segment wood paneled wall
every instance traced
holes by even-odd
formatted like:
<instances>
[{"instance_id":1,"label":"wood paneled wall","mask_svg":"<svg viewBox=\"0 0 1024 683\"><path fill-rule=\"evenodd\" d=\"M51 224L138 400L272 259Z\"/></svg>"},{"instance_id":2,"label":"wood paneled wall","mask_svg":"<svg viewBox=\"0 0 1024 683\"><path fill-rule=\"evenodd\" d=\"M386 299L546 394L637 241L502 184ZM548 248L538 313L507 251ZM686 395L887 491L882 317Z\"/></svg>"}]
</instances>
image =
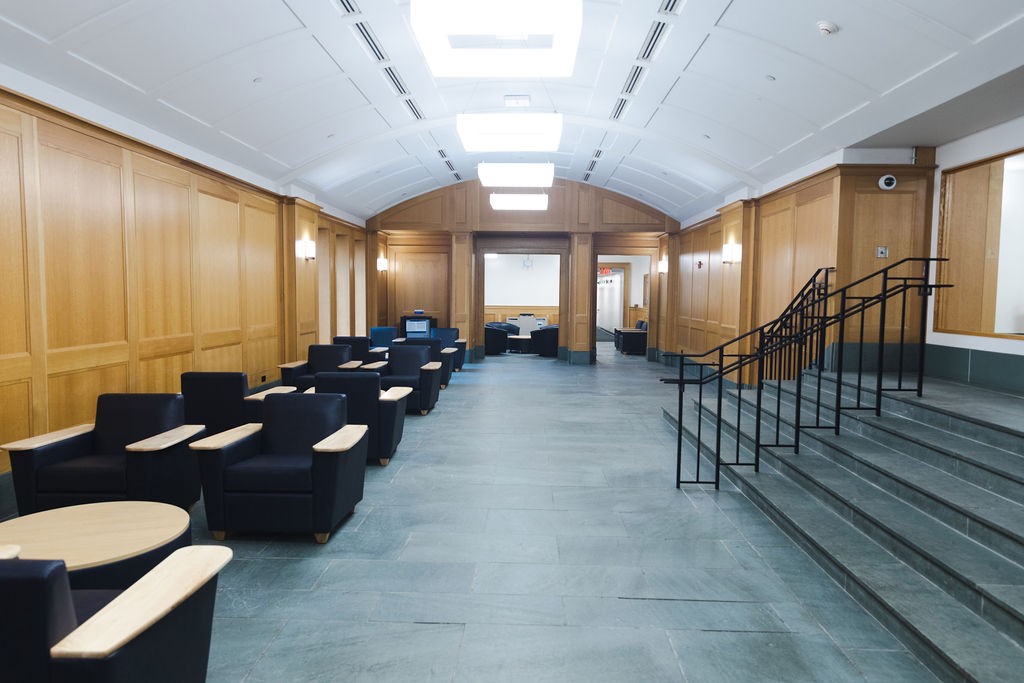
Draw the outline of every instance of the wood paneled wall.
<instances>
[{"instance_id":1,"label":"wood paneled wall","mask_svg":"<svg viewBox=\"0 0 1024 683\"><path fill-rule=\"evenodd\" d=\"M274 379L282 356L279 199L243 185L197 171L175 158L18 99L0 97L0 219L3 334L0 338L0 443L92 420L96 395L106 392L172 392L180 390L180 373L189 370L245 370L252 386Z\"/></svg>"},{"instance_id":2,"label":"wood paneled wall","mask_svg":"<svg viewBox=\"0 0 1024 683\"><path fill-rule=\"evenodd\" d=\"M522 312L532 312L536 318L545 317L548 324L559 324L559 309L555 306L540 306L523 304L522 306L501 306L487 305L484 309L484 322L505 322L507 318L517 316Z\"/></svg>"}]
</instances>

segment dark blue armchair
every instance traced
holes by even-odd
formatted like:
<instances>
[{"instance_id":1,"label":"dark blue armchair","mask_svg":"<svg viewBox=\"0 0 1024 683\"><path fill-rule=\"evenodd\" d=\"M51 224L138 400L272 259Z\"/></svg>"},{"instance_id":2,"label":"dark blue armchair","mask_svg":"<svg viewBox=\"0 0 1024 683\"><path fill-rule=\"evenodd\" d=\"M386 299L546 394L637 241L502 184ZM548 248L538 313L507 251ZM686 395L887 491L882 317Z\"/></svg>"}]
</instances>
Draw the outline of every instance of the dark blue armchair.
<instances>
[{"instance_id":1,"label":"dark blue armchair","mask_svg":"<svg viewBox=\"0 0 1024 683\"><path fill-rule=\"evenodd\" d=\"M415 345L427 347L430 353L429 360L441 363L440 388L445 389L450 382L454 369L454 363L458 350L454 347L444 347L440 338L419 338L407 338L400 342L403 345Z\"/></svg>"},{"instance_id":2,"label":"dark blue armchair","mask_svg":"<svg viewBox=\"0 0 1024 683\"><path fill-rule=\"evenodd\" d=\"M246 399L249 393L247 376L245 372L192 372L181 373L181 392L184 398L184 418L186 423L205 425L207 434L215 434L245 423L262 421L262 405L260 401Z\"/></svg>"},{"instance_id":3,"label":"dark blue armchair","mask_svg":"<svg viewBox=\"0 0 1024 683\"><path fill-rule=\"evenodd\" d=\"M531 332L531 339L530 346L533 351L543 357L557 357L558 353L558 325L547 325Z\"/></svg>"},{"instance_id":4,"label":"dark blue armchair","mask_svg":"<svg viewBox=\"0 0 1024 683\"><path fill-rule=\"evenodd\" d=\"M312 533L318 543L326 543L331 533L362 498L368 442L366 425L346 424L346 397L338 394L268 394L263 403L263 424L246 424L191 444L198 453L208 527L216 539L221 540L230 532Z\"/></svg>"},{"instance_id":5,"label":"dark blue armchair","mask_svg":"<svg viewBox=\"0 0 1024 683\"><path fill-rule=\"evenodd\" d=\"M332 338L333 345L346 345L351 347L351 354L352 360L360 361L360 363L370 363L385 360L387 352L387 347L383 346L373 346L370 337L360 336L336 336Z\"/></svg>"},{"instance_id":6,"label":"dark blue armchair","mask_svg":"<svg viewBox=\"0 0 1024 683\"><path fill-rule=\"evenodd\" d=\"M400 344L393 347L389 353L389 360L381 369L381 386L385 391L395 387L408 387L412 389L408 397L407 410L425 415L434 408L438 399L440 386L441 363L430 360L429 349L425 346Z\"/></svg>"},{"instance_id":7,"label":"dark blue armchair","mask_svg":"<svg viewBox=\"0 0 1024 683\"><path fill-rule=\"evenodd\" d=\"M383 466L388 464L396 451L404 431L405 414L408 397L412 390L408 387L393 387L386 392L382 392L380 374L375 372L355 371L338 373L319 373L314 387L317 394L326 393L344 394L347 399L347 420L351 423L368 425L367 462L378 462Z\"/></svg>"},{"instance_id":8,"label":"dark blue armchair","mask_svg":"<svg viewBox=\"0 0 1024 683\"><path fill-rule=\"evenodd\" d=\"M16 548L6 553L0 548L0 560L0 642L1 680L112 683L145 681L149 683L201 683L206 677L218 571L232 558L230 548L214 546L191 546L177 550L124 591L71 590L63 560L16 560Z\"/></svg>"},{"instance_id":9,"label":"dark blue armchair","mask_svg":"<svg viewBox=\"0 0 1024 683\"><path fill-rule=\"evenodd\" d=\"M282 384L295 387L301 392L313 386L315 375L320 372L337 372L341 369L358 367L361 363L352 359L352 350L350 346L330 344L313 344L308 347L307 361L297 361L280 365Z\"/></svg>"},{"instance_id":10,"label":"dark blue armchair","mask_svg":"<svg viewBox=\"0 0 1024 683\"><path fill-rule=\"evenodd\" d=\"M459 336L459 329L454 327L446 328L439 327L431 329L431 336L440 339L443 348L456 348L456 353L454 354L453 371L460 372L463 367L466 358L467 342Z\"/></svg>"},{"instance_id":11,"label":"dark blue armchair","mask_svg":"<svg viewBox=\"0 0 1024 683\"><path fill-rule=\"evenodd\" d=\"M179 394L103 394L98 397L95 422L3 445L10 455L14 487L19 514L24 515L43 510L86 503L116 500L145 500L169 503L188 510L198 499L200 490L199 474L194 455L188 451L188 442L202 435L204 426L184 424L184 398Z\"/></svg>"}]
</instances>

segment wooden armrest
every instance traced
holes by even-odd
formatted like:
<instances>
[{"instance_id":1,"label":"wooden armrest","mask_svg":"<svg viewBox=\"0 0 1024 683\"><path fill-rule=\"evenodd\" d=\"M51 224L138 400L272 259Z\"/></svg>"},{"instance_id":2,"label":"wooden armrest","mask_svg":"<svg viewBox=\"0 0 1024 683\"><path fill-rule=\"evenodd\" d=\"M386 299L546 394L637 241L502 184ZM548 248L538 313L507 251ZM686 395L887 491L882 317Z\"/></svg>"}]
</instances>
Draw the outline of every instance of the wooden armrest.
<instances>
[{"instance_id":1,"label":"wooden armrest","mask_svg":"<svg viewBox=\"0 0 1024 683\"><path fill-rule=\"evenodd\" d=\"M447 347L441 350L442 355L443 354L448 354L457 353L458 349L454 347Z\"/></svg>"},{"instance_id":2,"label":"wooden armrest","mask_svg":"<svg viewBox=\"0 0 1024 683\"><path fill-rule=\"evenodd\" d=\"M390 348L386 347L374 347L368 350L372 353L377 353L388 352Z\"/></svg>"},{"instance_id":3,"label":"wooden armrest","mask_svg":"<svg viewBox=\"0 0 1024 683\"><path fill-rule=\"evenodd\" d=\"M404 337L397 337L392 340L394 342L400 343L404 343L407 339Z\"/></svg>"},{"instance_id":4,"label":"wooden armrest","mask_svg":"<svg viewBox=\"0 0 1024 683\"><path fill-rule=\"evenodd\" d=\"M125 450L131 452L154 452L167 449L188 439L205 429L205 425L193 425L185 424L154 436L126 445Z\"/></svg>"},{"instance_id":5,"label":"wooden armrest","mask_svg":"<svg viewBox=\"0 0 1024 683\"><path fill-rule=\"evenodd\" d=\"M348 424L343 427L314 445L312 449L316 452L343 452L347 451L357 443L368 430L367 425Z\"/></svg>"},{"instance_id":6,"label":"wooden armrest","mask_svg":"<svg viewBox=\"0 0 1024 683\"><path fill-rule=\"evenodd\" d=\"M94 427L94 423L87 423L8 443L0 446L0 449L11 451L29 450L52 444L91 431Z\"/></svg>"},{"instance_id":7,"label":"wooden armrest","mask_svg":"<svg viewBox=\"0 0 1024 683\"><path fill-rule=\"evenodd\" d=\"M50 649L51 657L61 659L91 659L108 657L156 623L198 590L217 574L232 557L232 549L222 546L188 546L178 549Z\"/></svg>"},{"instance_id":8,"label":"wooden armrest","mask_svg":"<svg viewBox=\"0 0 1024 683\"><path fill-rule=\"evenodd\" d=\"M425 364L421 366L421 370L429 370L427 371L439 370L443 367L440 361L433 361Z\"/></svg>"},{"instance_id":9,"label":"wooden armrest","mask_svg":"<svg viewBox=\"0 0 1024 683\"><path fill-rule=\"evenodd\" d=\"M17 559L20 553L20 546L16 545L0 545L0 559Z\"/></svg>"},{"instance_id":10,"label":"wooden armrest","mask_svg":"<svg viewBox=\"0 0 1024 683\"><path fill-rule=\"evenodd\" d=\"M352 360L345 363L338 365L338 369L354 369L359 368L362 364L362 362L358 360Z\"/></svg>"},{"instance_id":11,"label":"wooden armrest","mask_svg":"<svg viewBox=\"0 0 1024 683\"><path fill-rule=\"evenodd\" d=\"M262 429L262 423L247 423L205 438L199 440L190 444L190 448L194 450L217 450L222 448L243 438L258 432Z\"/></svg>"},{"instance_id":12,"label":"wooden armrest","mask_svg":"<svg viewBox=\"0 0 1024 683\"><path fill-rule=\"evenodd\" d=\"M378 361L366 364L360 367L361 370L377 370L387 366L388 362L386 361Z\"/></svg>"},{"instance_id":13,"label":"wooden armrest","mask_svg":"<svg viewBox=\"0 0 1024 683\"><path fill-rule=\"evenodd\" d=\"M262 391L251 394L245 397L245 400L260 401L264 400L266 396L279 393L291 393L295 391L297 387L289 386L282 386L275 386Z\"/></svg>"},{"instance_id":14,"label":"wooden armrest","mask_svg":"<svg viewBox=\"0 0 1024 683\"><path fill-rule=\"evenodd\" d=\"M455 340L455 343L463 343L463 344L467 343L467 340L463 338L459 338Z\"/></svg>"},{"instance_id":15,"label":"wooden armrest","mask_svg":"<svg viewBox=\"0 0 1024 683\"><path fill-rule=\"evenodd\" d=\"M379 400L384 401L397 401L409 395L412 391L412 387L399 386L392 387L386 391L381 391Z\"/></svg>"},{"instance_id":16,"label":"wooden armrest","mask_svg":"<svg viewBox=\"0 0 1024 683\"><path fill-rule=\"evenodd\" d=\"M315 394L316 392L315 387L310 387L303 391L304 394Z\"/></svg>"},{"instance_id":17,"label":"wooden armrest","mask_svg":"<svg viewBox=\"0 0 1024 683\"><path fill-rule=\"evenodd\" d=\"M295 368L304 365L309 361L306 360L301 360L295 361L289 363L279 364L278 367L284 369Z\"/></svg>"}]
</instances>

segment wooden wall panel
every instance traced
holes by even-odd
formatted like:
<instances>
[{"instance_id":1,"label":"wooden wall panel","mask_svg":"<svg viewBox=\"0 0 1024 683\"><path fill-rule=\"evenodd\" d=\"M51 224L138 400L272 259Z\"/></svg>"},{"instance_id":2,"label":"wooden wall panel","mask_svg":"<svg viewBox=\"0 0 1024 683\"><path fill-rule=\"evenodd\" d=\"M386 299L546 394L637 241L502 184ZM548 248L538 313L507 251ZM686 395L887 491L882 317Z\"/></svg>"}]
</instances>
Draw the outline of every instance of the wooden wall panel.
<instances>
[{"instance_id":1,"label":"wooden wall panel","mask_svg":"<svg viewBox=\"0 0 1024 683\"><path fill-rule=\"evenodd\" d=\"M488 305L484 307L484 322L505 322L508 317L517 316L521 312L531 312L537 317L546 317L549 324L559 324L559 307L555 306L537 306L533 305L511 306L500 306Z\"/></svg>"},{"instance_id":2,"label":"wooden wall panel","mask_svg":"<svg viewBox=\"0 0 1024 683\"><path fill-rule=\"evenodd\" d=\"M127 297L121 163L121 151L114 146L45 122L39 122L40 182L45 264L47 342L50 349L65 348L127 340Z\"/></svg>"},{"instance_id":3,"label":"wooden wall panel","mask_svg":"<svg viewBox=\"0 0 1024 683\"><path fill-rule=\"evenodd\" d=\"M992 333L995 325L995 288L998 265L998 227L1001 210L1003 162L999 160L943 175L942 208L938 256L949 258L948 262L939 264L937 282L953 284L953 288L937 290L935 323L938 330L965 333Z\"/></svg>"},{"instance_id":4,"label":"wooden wall panel","mask_svg":"<svg viewBox=\"0 0 1024 683\"><path fill-rule=\"evenodd\" d=\"M280 361L280 335L278 218L275 205L269 202L256 204L250 198L243 207L246 316L246 361L245 366L251 387L278 379L277 365Z\"/></svg>"},{"instance_id":5,"label":"wooden wall panel","mask_svg":"<svg viewBox=\"0 0 1024 683\"><path fill-rule=\"evenodd\" d=\"M204 337L216 332L241 331L241 308L239 283L241 279L240 246L241 241L238 202L212 195L201 191L198 195L198 221L196 233L197 291L200 331Z\"/></svg>"},{"instance_id":6,"label":"wooden wall panel","mask_svg":"<svg viewBox=\"0 0 1024 683\"><path fill-rule=\"evenodd\" d=\"M28 437L32 434L32 407L31 384L27 379L0 385L0 439L0 443L6 443ZM0 474L10 469L9 459L5 451L0 451Z\"/></svg>"},{"instance_id":7,"label":"wooden wall panel","mask_svg":"<svg viewBox=\"0 0 1024 683\"><path fill-rule=\"evenodd\" d=\"M48 380L49 430L56 430L86 422L92 422L95 416L96 397L103 393L116 393L128 391L128 381L127 362L103 367L95 367L80 371L51 375Z\"/></svg>"},{"instance_id":8,"label":"wooden wall panel","mask_svg":"<svg viewBox=\"0 0 1024 683\"><path fill-rule=\"evenodd\" d=\"M140 360L139 365L137 383L141 390L146 392L169 393L175 393L180 392L180 377L181 373L194 370L193 353L190 348L187 353L172 355L166 355Z\"/></svg>"},{"instance_id":9,"label":"wooden wall panel","mask_svg":"<svg viewBox=\"0 0 1024 683\"><path fill-rule=\"evenodd\" d=\"M412 315L414 310L422 309L425 315L437 317L439 326L448 326L449 316L449 256L448 252L422 251L415 247L400 247L392 246L389 248L390 258L395 265L389 270L389 286L394 293L389 302L392 316L396 322L404 315Z\"/></svg>"},{"instance_id":10,"label":"wooden wall panel","mask_svg":"<svg viewBox=\"0 0 1024 683\"><path fill-rule=\"evenodd\" d=\"M792 285L797 289L803 286L818 268L835 266L835 246L836 232L833 228L832 214L836 198L830 193L796 206L794 216L794 244ZM790 297L796 292L790 292Z\"/></svg>"},{"instance_id":11,"label":"wooden wall panel","mask_svg":"<svg viewBox=\"0 0 1024 683\"><path fill-rule=\"evenodd\" d=\"M8 112L0 111L0 115L7 114L0 121L0 245L0 290L3 294L0 298L0 318L3 322L3 332L0 336L0 364L4 356L29 353L29 328L27 288L27 250L22 193L21 170L21 146L20 131L12 130L21 123Z\"/></svg>"},{"instance_id":12,"label":"wooden wall panel","mask_svg":"<svg viewBox=\"0 0 1024 683\"><path fill-rule=\"evenodd\" d=\"M793 286L793 262L794 230L791 203L783 199L783 205L770 212L767 208L763 209L759 234L759 246L760 256L756 276L759 283L757 303L757 324L762 324L776 318L792 298Z\"/></svg>"}]
</instances>

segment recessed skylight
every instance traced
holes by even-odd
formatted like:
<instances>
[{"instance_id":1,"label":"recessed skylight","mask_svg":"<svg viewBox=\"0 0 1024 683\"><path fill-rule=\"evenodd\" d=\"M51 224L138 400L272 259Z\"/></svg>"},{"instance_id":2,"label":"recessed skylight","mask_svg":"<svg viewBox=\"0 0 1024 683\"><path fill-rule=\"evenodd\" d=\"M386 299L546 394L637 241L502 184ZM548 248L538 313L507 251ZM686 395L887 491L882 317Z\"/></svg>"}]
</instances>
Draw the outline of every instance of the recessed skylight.
<instances>
[{"instance_id":1,"label":"recessed skylight","mask_svg":"<svg viewBox=\"0 0 1024 683\"><path fill-rule=\"evenodd\" d=\"M510 151L557 151L560 145L563 119L562 114L552 113L517 113L502 112L496 113L460 114L456 116L456 129L466 152Z\"/></svg>"},{"instance_id":2,"label":"recessed skylight","mask_svg":"<svg viewBox=\"0 0 1024 683\"><path fill-rule=\"evenodd\" d=\"M570 77L573 72L582 26L582 0L411 0L410 18L413 31L431 71L435 77L503 77L507 78Z\"/></svg>"},{"instance_id":3,"label":"recessed skylight","mask_svg":"<svg viewBox=\"0 0 1024 683\"><path fill-rule=\"evenodd\" d=\"M542 193L530 194L515 194L491 193L489 199L492 210L547 210L548 206L548 196Z\"/></svg>"},{"instance_id":4,"label":"recessed skylight","mask_svg":"<svg viewBox=\"0 0 1024 683\"><path fill-rule=\"evenodd\" d=\"M553 183L554 163L488 163L484 162L477 165L479 180L484 187L551 187Z\"/></svg>"}]
</instances>

